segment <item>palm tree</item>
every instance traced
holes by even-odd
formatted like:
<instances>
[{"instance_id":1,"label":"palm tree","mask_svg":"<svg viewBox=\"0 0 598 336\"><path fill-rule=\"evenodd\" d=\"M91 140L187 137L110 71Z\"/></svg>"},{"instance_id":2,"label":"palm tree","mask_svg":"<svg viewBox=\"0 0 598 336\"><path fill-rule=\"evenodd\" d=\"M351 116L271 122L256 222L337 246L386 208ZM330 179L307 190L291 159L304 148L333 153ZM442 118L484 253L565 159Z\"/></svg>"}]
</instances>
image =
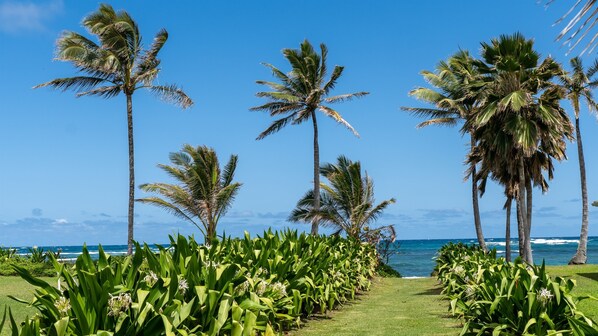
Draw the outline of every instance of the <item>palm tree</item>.
<instances>
[{"instance_id":1,"label":"palm tree","mask_svg":"<svg viewBox=\"0 0 598 336\"><path fill-rule=\"evenodd\" d=\"M296 207L290 215L289 220L295 222L313 222L315 218L323 225L335 228L336 234L344 232L349 236L364 241L375 243L382 237L389 237L394 241L394 229L393 225L374 228L369 228L389 205L395 203L394 197L375 205L374 190L373 180L366 174L362 175L360 161L354 162L343 156L339 156L336 164L324 164L321 168L321 174L328 180L329 184L321 183L322 191L320 197L322 202L320 208L314 209L314 190L308 191L303 198L299 200Z\"/></svg>"},{"instance_id":2,"label":"palm tree","mask_svg":"<svg viewBox=\"0 0 598 336\"><path fill-rule=\"evenodd\" d=\"M590 111L595 111L598 107L598 105L593 98L592 89L598 84L591 79L598 70L598 60L596 60L593 66L586 71L583 66L582 60L578 57L570 59L570 64L573 70L571 74L564 74L561 77L561 82L566 91L566 96L570 101L573 107L575 119L575 127L580 174L582 202L582 221L580 239L576 253L569 262L569 264L585 264L587 260L588 220L589 213L588 208L588 201L586 171L581 132L580 125L580 100L584 100Z\"/></svg>"},{"instance_id":3,"label":"palm tree","mask_svg":"<svg viewBox=\"0 0 598 336\"><path fill-rule=\"evenodd\" d=\"M478 80L478 74L473 64L473 60L467 51L461 50L447 60L439 63L435 72L422 71L422 74L428 83L439 90L419 87L408 93L417 99L436 106L432 108L401 107L402 110L410 112L417 116L429 119L417 125L418 129L430 125L453 126L466 119L476 107L476 99L469 93L469 87ZM472 202L474 218L474 224L479 245L487 251L482 229L479 208L479 195L477 184L474 180L476 173L476 164L471 164L468 170L469 174L472 178ZM474 137L471 137L471 151L475 145ZM472 131L461 127L461 133Z\"/></svg>"},{"instance_id":4,"label":"palm tree","mask_svg":"<svg viewBox=\"0 0 598 336\"><path fill-rule=\"evenodd\" d=\"M467 120L466 125L474 129L474 137L483 151L497 159L486 163L493 167L508 164L507 168L518 180L516 203L518 210L518 226L523 249L519 252L528 263L533 263L530 235L531 236L532 180L539 184L538 169L541 175L543 165L533 159L535 155L561 160L565 158L566 140L572 139L573 126L559 103L564 94L563 90L551 81L562 72L559 65L549 57L540 63L540 56L533 48L533 41L525 39L520 33L505 35L488 43L482 43L482 51L483 61L478 62L479 71L486 79L486 83L479 89L480 108ZM543 166L553 166L550 162Z\"/></svg>"},{"instance_id":5,"label":"palm tree","mask_svg":"<svg viewBox=\"0 0 598 336\"><path fill-rule=\"evenodd\" d=\"M567 16L577 9L576 13L569 21L556 38L557 41L562 39L571 32L568 38L564 40L563 45L569 45L569 52L573 50L580 42L587 38L589 38L585 48L581 51L582 56L587 50L590 54L595 49L598 42L598 33L594 33L591 38L587 36L592 30L598 22L598 10L595 9L598 0L587 0L582 5L582 0L577 0L572 6L555 24L562 22ZM550 5L555 0L548 0L546 5Z\"/></svg>"},{"instance_id":6,"label":"palm tree","mask_svg":"<svg viewBox=\"0 0 598 336\"><path fill-rule=\"evenodd\" d=\"M594 201L592 204L592 206L598 207L598 201Z\"/></svg>"},{"instance_id":7,"label":"palm tree","mask_svg":"<svg viewBox=\"0 0 598 336\"><path fill-rule=\"evenodd\" d=\"M173 164L172 166L160 164L159 167L180 183L179 185L160 183L143 184L139 187L144 191L157 193L163 197L149 197L136 200L163 208L177 216L192 223L201 231L205 238L205 242L209 244L216 236L218 221L229 209L242 183L233 182L234 175L237 163L237 156L233 154L221 171L217 155L213 149L205 146L194 147L186 144L180 152L171 153L169 158Z\"/></svg>"},{"instance_id":8,"label":"palm tree","mask_svg":"<svg viewBox=\"0 0 598 336\"><path fill-rule=\"evenodd\" d=\"M99 9L83 19L83 26L93 35L97 37L99 44L76 32L66 31L57 41L57 60L69 62L84 75L74 77L60 78L38 85L34 88L49 86L63 91L74 90L77 96L98 96L104 98L112 98L122 93L126 96L127 112L129 163L128 243L128 253L132 254L133 238L134 198L135 181L134 168L133 115L132 96L139 89L147 89L164 100L186 109L194 103L182 90L173 85L154 85L153 83L160 71L158 54L168 39L168 32L163 29L157 33L149 49L144 50L141 41L141 36L136 23L126 11L115 12L111 5L101 4Z\"/></svg>"},{"instance_id":9,"label":"palm tree","mask_svg":"<svg viewBox=\"0 0 598 336\"><path fill-rule=\"evenodd\" d=\"M273 117L280 117L258 136L258 140L262 139L271 134L278 132L289 123L295 125L300 124L311 119L313 124L314 168L314 184L315 196L313 201L314 209L319 209L320 205L319 180L319 153L317 115L318 110L346 127L358 136L357 132L348 122L343 119L339 113L326 104L347 101L367 95L369 92L358 92L333 96L329 96L343 72L344 66L335 66L330 77L326 80L327 72L326 58L328 50L324 44L320 44L320 55L315 51L309 42L305 40L298 49L284 49L283 54L290 63L292 70L287 74L270 64L263 64L271 69L273 74L280 82L257 81L258 84L270 87L273 91L256 93L258 97L264 97L270 101L264 104L250 109L254 111L266 111ZM311 233L315 235L318 233L318 220L315 216L312 224Z\"/></svg>"}]
</instances>

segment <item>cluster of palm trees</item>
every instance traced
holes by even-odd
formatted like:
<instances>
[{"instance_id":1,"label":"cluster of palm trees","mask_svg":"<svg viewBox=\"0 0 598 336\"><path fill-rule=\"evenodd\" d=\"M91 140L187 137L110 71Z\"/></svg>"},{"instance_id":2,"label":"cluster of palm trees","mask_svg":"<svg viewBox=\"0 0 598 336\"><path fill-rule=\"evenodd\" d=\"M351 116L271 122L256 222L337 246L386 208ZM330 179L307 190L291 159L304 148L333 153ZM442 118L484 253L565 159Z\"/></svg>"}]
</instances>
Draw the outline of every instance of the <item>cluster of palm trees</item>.
<instances>
[{"instance_id":1,"label":"cluster of palm trees","mask_svg":"<svg viewBox=\"0 0 598 336\"><path fill-rule=\"evenodd\" d=\"M280 82L256 81L271 88L271 92L259 92L256 96L267 98L269 102L250 110L267 111L271 116L280 117L256 138L261 139L278 131L288 124L298 124L311 119L314 131L314 186L308 210L303 199L298 207L307 212L302 218L290 216L292 221L308 220L312 223L311 234L318 234L319 223L323 222L359 239L372 241L383 236L394 239L394 227L371 228L368 227L394 199L385 201L374 207L373 182L368 176L362 178L360 164L339 158L339 166L325 165L323 175L333 183L341 181L347 189L335 191L338 198L333 197L334 189L322 184L326 190L321 193L317 110L345 126L358 137L358 133L329 105L368 95L364 92L329 96L345 68L336 65L327 79L327 47L321 43L319 55L306 39L298 49L284 49L283 54L291 66L291 72L285 73L270 64L265 64ZM73 89L79 96L95 96L111 98L124 93L127 104L129 159L128 254L132 253L133 243L135 188L132 96L139 89L148 89L163 99L187 109L194 103L177 85L153 85L160 70L158 55L168 38L166 30L159 31L149 49L144 51L137 23L124 11L116 12L110 5L101 4L99 9L83 19L83 26L99 40L99 44L80 34L70 31L64 33L57 41L57 59L71 63L85 75L51 80L34 88L50 86L64 91ZM158 165L180 184L154 183L140 185L140 189L157 195L136 200L158 206L193 224L204 234L207 244L215 238L218 221L230 207L242 184L233 181L237 158L234 154L221 170L215 151L209 147L185 145L182 151L170 154L171 165ZM331 167L351 171L352 176L336 177L330 174ZM324 199L324 206L320 209L320 198ZM339 214L336 219L332 214L333 210Z\"/></svg>"},{"instance_id":2,"label":"cluster of palm trees","mask_svg":"<svg viewBox=\"0 0 598 336\"><path fill-rule=\"evenodd\" d=\"M471 138L471 149L467 156L467 176L471 177L474 219L480 245L485 248L477 197L483 195L488 179L494 180L504 188L506 217L505 239L507 243L506 256L510 259L510 222L512 201L516 204L519 244L519 253L526 262L533 263L531 241L533 186L546 191L554 170L553 161L566 159L566 143L576 136L581 176L582 206L582 226L579 248L571 263L585 263L587 259L588 213L587 189L581 137L579 126L580 101L583 100L591 111L597 107L590 90L598 84L592 78L598 70L598 62L585 71L580 58L573 58L571 62L572 72L568 74L557 61L549 57L542 59L533 47L533 42L516 33L502 36L482 45L480 59L474 58L466 51L461 51L439 64L434 72L424 71L423 76L433 88L417 88L409 93L419 100L432 104L433 108L407 107L402 108L415 115L428 118L418 126L461 124L460 132L469 134ZM570 99L575 111L575 128L559 102L564 99Z\"/></svg>"}]
</instances>

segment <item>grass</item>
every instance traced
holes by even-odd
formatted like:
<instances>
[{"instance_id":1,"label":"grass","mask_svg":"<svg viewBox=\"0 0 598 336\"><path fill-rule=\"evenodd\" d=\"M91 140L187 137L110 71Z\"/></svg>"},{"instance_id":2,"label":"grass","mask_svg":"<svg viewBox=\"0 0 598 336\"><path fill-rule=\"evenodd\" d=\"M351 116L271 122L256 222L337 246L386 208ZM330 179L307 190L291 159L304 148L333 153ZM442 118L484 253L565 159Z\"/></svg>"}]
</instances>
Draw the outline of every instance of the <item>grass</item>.
<instances>
[{"instance_id":1,"label":"grass","mask_svg":"<svg viewBox=\"0 0 598 336\"><path fill-rule=\"evenodd\" d=\"M359 297L354 303L348 304L328 316L309 320L302 329L292 332L292 336L325 335L457 335L461 329L461 323L448 315L448 301L442 299L440 295L440 288L434 278L407 279L391 278L379 278L374 280L372 290Z\"/></svg>"},{"instance_id":2,"label":"grass","mask_svg":"<svg viewBox=\"0 0 598 336\"><path fill-rule=\"evenodd\" d=\"M15 276L0 276L0 313L4 313L4 307L9 305L17 322L23 321L27 316L31 316L36 313L36 309L17 302L9 298L8 294L18 298L26 300L31 300L33 297L33 291L34 287L20 278ZM6 325L4 329L0 334L1 335L11 335ZM58 278L42 278L44 281L53 282Z\"/></svg>"},{"instance_id":3,"label":"grass","mask_svg":"<svg viewBox=\"0 0 598 336\"><path fill-rule=\"evenodd\" d=\"M559 276L576 280L576 286L573 290L572 294L575 296L593 296L598 298L598 265L573 265L569 266L547 266L547 272L553 277ZM578 305L578 308L587 316L592 318L598 322L598 301L590 299L582 300Z\"/></svg>"},{"instance_id":4,"label":"grass","mask_svg":"<svg viewBox=\"0 0 598 336\"><path fill-rule=\"evenodd\" d=\"M357 297L355 301L344 305L341 309L323 316L318 316L309 319L301 329L290 332L289 336L335 335L456 335L460 332L461 322L448 314L448 302L439 295L440 290L434 278L407 279L389 278L375 278L371 291ZM32 287L19 277L0 277L0 313L5 305L10 306L17 321L21 321L27 316L35 313L35 309L11 300L7 295L12 295L29 301L32 297ZM575 280L577 285L572 293L577 296L590 295L598 296L598 265L582 265L578 266L547 266L547 271L553 276L569 277ZM579 303L579 308L589 317L598 320L598 301L585 300ZM54 282L57 278L43 278L50 283ZM1 335L10 335L6 329Z\"/></svg>"}]
</instances>

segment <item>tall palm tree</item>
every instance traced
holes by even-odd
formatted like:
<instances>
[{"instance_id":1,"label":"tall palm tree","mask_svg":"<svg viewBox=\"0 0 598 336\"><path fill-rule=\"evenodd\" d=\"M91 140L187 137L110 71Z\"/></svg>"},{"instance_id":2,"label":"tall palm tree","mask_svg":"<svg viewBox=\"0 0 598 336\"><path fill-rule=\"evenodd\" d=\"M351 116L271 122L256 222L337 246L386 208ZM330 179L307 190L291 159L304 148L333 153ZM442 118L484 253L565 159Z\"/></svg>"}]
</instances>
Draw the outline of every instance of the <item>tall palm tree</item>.
<instances>
[{"instance_id":1,"label":"tall palm tree","mask_svg":"<svg viewBox=\"0 0 598 336\"><path fill-rule=\"evenodd\" d=\"M530 238L531 230L532 181L538 181L537 173L538 169L530 165L538 165L532 158L536 155L543 155L559 160L565 159L566 140L572 139L573 126L559 103L564 94L562 89L551 81L563 72L558 64L549 57L540 62L540 56L533 48L533 41L525 39L520 33L510 35L503 35L489 43L482 43L482 52L483 62L478 62L479 71L486 78L486 82L479 91L480 107L466 122L466 126L473 127L476 140L486 153L491 153L496 158L495 165L508 164L508 168L518 179L517 197L519 238L523 240L523 250L519 252L528 263L533 263Z\"/></svg>"},{"instance_id":2,"label":"tall palm tree","mask_svg":"<svg viewBox=\"0 0 598 336\"><path fill-rule=\"evenodd\" d=\"M57 41L56 60L69 62L84 75L56 79L36 86L36 88L49 86L63 91L74 90L77 96L98 96L104 98L112 98L122 93L126 96L128 133L129 167L128 237L128 253L132 254L134 219L134 193L135 187L134 164L133 110L132 101L133 94L139 89L147 89L164 100L186 109L194 103L182 90L173 85L154 85L153 83L160 71L158 54L168 39L168 32L163 29L157 33L149 49L143 50L138 26L128 13L124 11L115 12L111 5L101 4L97 11L84 18L83 26L98 39L99 44L78 33L70 31L65 32Z\"/></svg>"},{"instance_id":3,"label":"tall palm tree","mask_svg":"<svg viewBox=\"0 0 598 336\"><path fill-rule=\"evenodd\" d=\"M373 180L366 174L362 175L360 161L354 162L343 156L339 156L336 164L324 164L321 168L321 174L328 180L329 184L321 183L322 191L320 197L322 202L320 208L314 209L314 190L309 191L299 201L288 219L295 222L310 222L317 218L321 224L335 229L337 233L344 232L349 236L360 240L374 243L382 237L390 237L394 241L394 229L393 225L374 228L370 227L390 204L396 203L394 197L375 205Z\"/></svg>"},{"instance_id":4,"label":"tall palm tree","mask_svg":"<svg viewBox=\"0 0 598 336\"><path fill-rule=\"evenodd\" d=\"M335 66L328 80L326 63L327 49L324 44L320 44L320 55L315 50L307 39L300 45L300 49L284 49L283 54L291 66L291 71L287 74L270 64L263 64L271 69L273 74L280 82L257 81L258 84L270 87L272 91L256 93L258 97L263 97L270 100L265 104L250 109L254 111L266 111L273 117L280 117L258 136L258 140L262 139L269 135L279 131L288 124L300 124L311 119L313 125L314 167L314 184L315 196L313 202L315 210L320 208L319 188L320 184L319 179L319 152L317 116L316 111L320 112L346 127L358 136L357 132L348 122L343 119L339 113L326 104L347 101L367 95L369 92L360 92L329 96L343 72L344 66ZM314 235L318 233L318 220L315 216L312 223L311 231Z\"/></svg>"},{"instance_id":5,"label":"tall palm tree","mask_svg":"<svg viewBox=\"0 0 598 336\"><path fill-rule=\"evenodd\" d=\"M587 249L589 217L588 203L587 184L585 162L580 125L580 100L584 101L590 111L597 111L598 105L592 96L592 88L598 85L592 78L598 70L598 60L586 71L583 66L582 60L578 57L570 59L570 64L572 69L572 73L561 76L561 82L566 91L566 96L570 101L573 107L575 119L575 128L580 175L582 203L582 221L580 239L576 253L569 262L569 264L585 264L587 261Z\"/></svg>"},{"instance_id":6,"label":"tall palm tree","mask_svg":"<svg viewBox=\"0 0 598 336\"><path fill-rule=\"evenodd\" d=\"M475 82L479 81L477 72L473 64L473 60L467 51L460 50L446 61L440 62L434 72L422 71L422 74L428 83L435 87L438 91L428 88L418 87L408 93L417 99L436 106L435 108L401 107L401 109L420 117L429 118L417 125L418 128L431 125L450 126L456 125L467 118L476 107L476 98L470 94L469 89ZM479 246L487 250L483 234L479 209L479 195L477 184L474 180L476 173L476 164L471 164L468 170L468 175L472 177L472 203L474 218L474 224ZM471 152L476 144L472 136L471 137ZM469 133L472 131L461 127L461 133Z\"/></svg>"},{"instance_id":7,"label":"tall palm tree","mask_svg":"<svg viewBox=\"0 0 598 336\"><path fill-rule=\"evenodd\" d=\"M226 165L221 170L217 155L213 149L205 146L194 147L186 144L180 152L171 153L169 158L173 165L160 164L159 167L181 183L177 185L164 183L154 183L144 184L140 186L142 190L159 194L162 198L157 196L138 199L137 201L158 206L193 224L201 231L205 238L205 242L209 244L216 236L218 220L227 212L241 186L240 182L233 182L238 157L232 154Z\"/></svg>"}]
</instances>

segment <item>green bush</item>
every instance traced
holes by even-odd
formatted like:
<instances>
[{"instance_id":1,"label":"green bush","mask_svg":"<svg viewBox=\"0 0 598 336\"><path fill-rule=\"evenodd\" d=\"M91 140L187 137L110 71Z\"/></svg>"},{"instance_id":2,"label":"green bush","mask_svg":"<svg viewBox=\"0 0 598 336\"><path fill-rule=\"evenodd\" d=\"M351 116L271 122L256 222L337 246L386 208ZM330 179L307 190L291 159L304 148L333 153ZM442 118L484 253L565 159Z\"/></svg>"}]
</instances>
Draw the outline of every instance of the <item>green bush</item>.
<instances>
[{"instance_id":1,"label":"green bush","mask_svg":"<svg viewBox=\"0 0 598 336\"><path fill-rule=\"evenodd\" d=\"M272 334L298 324L301 318L315 311L324 312L353 297L357 292L368 288L377 264L377 255L373 246L339 237L312 236L295 232L274 233L267 231L262 237L252 238L215 240L210 246L200 245L192 238L172 237L169 248L159 247L159 252L154 252L146 245L137 245L133 255L125 258L111 258L100 247L98 260L94 262L86 248L73 267L66 267L50 257L60 276L60 284L57 288L31 275L26 269L16 266L17 273L37 288L32 305L38 309L38 315L24 322L15 335L87 335L91 334L104 335L213 335L224 334L237 335Z\"/></svg>"},{"instance_id":2,"label":"green bush","mask_svg":"<svg viewBox=\"0 0 598 336\"><path fill-rule=\"evenodd\" d=\"M438 279L444 287L443 292L450 300L450 310L455 314L463 317L465 321L461 335L598 335L598 328L596 322L587 317L575 307L580 298L575 298L570 294L575 285L574 281L560 278L552 279L545 271L545 267L526 265L519 257L512 263L505 262L504 258L496 258L495 250L487 254L478 247L459 244L448 244L439 250L436 269Z\"/></svg>"}]
</instances>

